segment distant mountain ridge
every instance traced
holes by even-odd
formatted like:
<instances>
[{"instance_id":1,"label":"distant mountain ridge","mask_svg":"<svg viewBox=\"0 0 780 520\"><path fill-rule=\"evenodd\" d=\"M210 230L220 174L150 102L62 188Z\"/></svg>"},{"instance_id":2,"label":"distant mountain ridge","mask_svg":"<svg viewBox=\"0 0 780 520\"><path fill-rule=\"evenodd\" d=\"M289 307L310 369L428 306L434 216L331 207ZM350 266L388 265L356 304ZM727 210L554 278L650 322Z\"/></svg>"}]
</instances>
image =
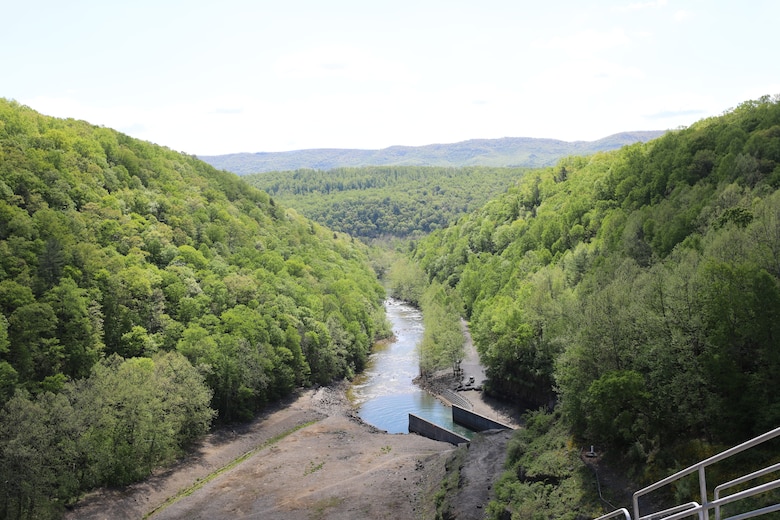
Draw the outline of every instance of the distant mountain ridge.
<instances>
[{"instance_id":1,"label":"distant mountain ridge","mask_svg":"<svg viewBox=\"0 0 780 520\"><path fill-rule=\"evenodd\" d=\"M239 175L306 168L321 170L343 167L402 165L409 166L442 166L446 167L485 166L538 167L551 166L561 158L570 155L587 155L602 151L614 150L633 143L649 141L663 135L666 131L634 131L618 133L595 141L575 141L571 142L546 138L508 137L496 139L475 139L449 144L434 144L422 146L394 146L377 150L343 149L312 149L278 152L240 153L197 157L219 169L230 171Z\"/></svg>"}]
</instances>

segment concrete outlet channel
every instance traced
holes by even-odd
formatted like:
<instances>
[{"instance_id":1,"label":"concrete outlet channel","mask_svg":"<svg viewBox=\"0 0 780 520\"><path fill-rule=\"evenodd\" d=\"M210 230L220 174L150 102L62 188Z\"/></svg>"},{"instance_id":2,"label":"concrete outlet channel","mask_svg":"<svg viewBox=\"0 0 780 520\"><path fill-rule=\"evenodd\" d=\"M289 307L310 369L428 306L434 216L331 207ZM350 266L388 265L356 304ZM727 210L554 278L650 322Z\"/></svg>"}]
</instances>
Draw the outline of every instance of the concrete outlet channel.
<instances>
[{"instance_id":1,"label":"concrete outlet channel","mask_svg":"<svg viewBox=\"0 0 780 520\"><path fill-rule=\"evenodd\" d=\"M450 443L456 445L470 442L469 439L450 430L442 427L418 416L410 413L408 429L410 433L416 433L431 439ZM511 427L469 410L453 405L452 408L452 418L454 423L464 426L476 432L491 430L512 430Z\"/></svg>"}]
</instances>

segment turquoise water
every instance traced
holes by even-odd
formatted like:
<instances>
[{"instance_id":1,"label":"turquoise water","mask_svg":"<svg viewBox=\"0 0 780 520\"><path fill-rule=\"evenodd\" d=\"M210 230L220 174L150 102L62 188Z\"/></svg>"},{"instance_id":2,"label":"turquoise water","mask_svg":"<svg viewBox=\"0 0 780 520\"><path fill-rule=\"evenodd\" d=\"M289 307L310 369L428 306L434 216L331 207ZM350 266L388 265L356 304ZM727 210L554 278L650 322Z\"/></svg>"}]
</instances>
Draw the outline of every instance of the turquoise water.
<instances>
[{"instance_id":1,"label":"turquoise water","mask_svg":"<svg viewBox=\"0 0 780 520\"><path fill-rule=\"evenodd\" d=\"M424 328L420 311L400 301L391 299L385 302L386 312L395 336L395 342L376 347L370 357L368 365L363 374L356 379L352 387L352 398L359 407L358 414L364 421L390 433L408 433L408 414L413 413L425 419L470 438L473 432L458 425L453 424L451 418L451 408L443 404L429 393L414 384L413 380L419 373L416 347L422 339Z\"/></svg>"}]
</instances>

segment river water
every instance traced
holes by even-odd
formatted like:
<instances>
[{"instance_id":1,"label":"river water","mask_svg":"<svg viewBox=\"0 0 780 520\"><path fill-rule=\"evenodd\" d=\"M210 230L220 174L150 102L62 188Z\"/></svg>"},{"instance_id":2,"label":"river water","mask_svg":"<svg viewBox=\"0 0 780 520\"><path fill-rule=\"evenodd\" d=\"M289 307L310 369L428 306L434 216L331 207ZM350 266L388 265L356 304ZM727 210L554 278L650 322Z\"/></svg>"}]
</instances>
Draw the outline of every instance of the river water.
<instances>
[{"instance_id":1,"label":"river water","mask_svg":"<svg viewBox=\"0 0 780 520\"><path fill-rule=\"evenodd\" d=\"M358 406L358 415L366 422L390 433L408 433L408 414L412 413L453 431L469 437L474 433L458 425L453 424L451 418L451 408L443 404L431 394L413 383L413 379L419 374L417 348L422 339L424 330L421 311L396 299L390 299L385 302L386 313L395 337L394 341L375 346L364 372L355 378L351 390L352 401Z\"/></svg>"}]
</instances>

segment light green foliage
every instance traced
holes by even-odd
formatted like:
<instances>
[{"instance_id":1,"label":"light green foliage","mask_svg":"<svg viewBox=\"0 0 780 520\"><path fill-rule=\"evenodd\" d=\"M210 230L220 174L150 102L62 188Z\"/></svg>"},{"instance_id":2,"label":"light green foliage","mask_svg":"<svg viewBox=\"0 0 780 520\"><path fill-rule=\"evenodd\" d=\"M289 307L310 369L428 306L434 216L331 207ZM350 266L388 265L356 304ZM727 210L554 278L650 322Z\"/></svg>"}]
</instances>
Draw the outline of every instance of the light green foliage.
<instances>
[{"instance_id":1,"label":"light green foliage","mask_svg":"<svg viewBox=\"0 0 780 520\"><path fill-rule=\"evenodd\" d=\"M538 411L527 413L525 427L517 430L508 446L505 472L496 484L495 499L487 506L488 518L495 519L509 518L534 520L592 518L599 515L593 473L580 461L578 448L571 445L567 424L559 415Z\"/></svg>"},{"instance_id":2,"label":"light green foliage","mask_svg":"<svg viewBox=\"0 0 780 520\"><path fill-rule=\"evenodd\" d=\"M202 376L180 354L168 353L153 358L133 358L126 360L114 355L96 365L93 374L79 385L65 388L64 393L69 396L73 405L83 417L85 431L79 441L85 451L83 456L89 460L83 478L86 484L126 484L146 475L158 464L175 456L180 448L207 430L215 413L209 408L211 392L205 385Z\"/></svg>"},{"instance_id":3,"label":"light green foliage","mask_svg":"<svg viewBox=\"0 0 780 520\"><path fill-rule=\"evenodd\" d=\"M243 177L250 184L266 191L282 203L295 208L308 217L329 227L363 239L374 239L386 237L409 237L420 236L453 223L462 215L479 207L492 197L504 191L525 173L526 169L514 168L472 167L454 168L408 166L336 168L327 171L305 170L270 172Z\"/></svg>"},{"instance_id":4,"label":"light green foliage","mask_svg":"<svg viewBox=\"0 0 780 520\"><path fill-rule=\"evenodd\" d=\"M406 301L414 305L420 305L423 292L427 284L427 279L424 271L415 263L410 261L407 257L401 256L392 264L386 277L392 296L399 299Z\"/></svg>"},{"instance_id":5,"label":"light green foliage","mask_svg":"<svg viewBox=\"0 0 780 520\"><path fill-rule=\"evenodd\" d=\"M212 419L195 411L179 390L186 387L217 410L221 421L245 419L297 387L352 375L364 365L372 340L387 332L382 307L384 292L368 262L366 246L285 210L264 192L248 186L233 174L218 171L197 159L80 121L48 118L16 103L0 99L0 406L10 403L3 413L33 418L50 391L58 403L64 395L77 415L88 410L80 396L90 394L92 414L79 434L90 446L89 474L80 479L77 487L128 482L146 474L153 465L168 458ZM14 497L12 517L44 514L40 500L23 489ZM182 422L148 421L148 417L179 417L185 409L190 418ZM44 474L40 486L49 498L70 496L52 492ZM1 443L21 443L11 430L2 432ZM54 444L67 439L68 432L50 430ZM19 458L41 440L30 435L32 445L20 444ZM156 397L161 384L173 402ZM25 485L38 486L32 474ZM209 389L200 393L201 378Z\"/></svg>"},{"instance_id":6,"label":"light green foliage","mask_svg":"<svg viewBox=\"0 0 780 520\"><path fill-rule=\"evenodd\" d=\"M115 355L97 364L92 374L84 380L66 383L59 394L44 392L34 397L19 391L0 412L0 477L12 486L4 486L2 494L3 517L14 518L43 517L54 513L78 492L96 485L112 485L125 484L147 475L156 464L172 459L184 445L206 432L214 416L214 411L209 407L211 392L205 385L202 377L182 356L170 353L154 357L123 360Z\"/></svg>"},{"instance_id":7,"label":"light green foliage","mask_svg":"<svg viewBox=\"0 0 780 520\"><path fill-rule=\"evenodd\" d=\"M9 340L7 348L0 344L0 354L29 390L49 376L84 377L103 353L132 357L179 348L192 363L208 365L217 407L223 420L247 416L297 385L329 381L361 369L375 335L386 332L380 305L385 293L368 265L364 247L281 208L264 193L249 187L234 175L217 171L196 159L79 122L47 118L12 102L0 102L2 162L0 166L2 227L0 233L0 304ZM183 336L187 330L207 331L194 344Z\"/></svg>"},{"instance_id":8,"label":"light green foliage","mask_svg":"<svg viewBox=\"0 0 780 520\"><path fill-rule=\"evenodd\" d=\"M424 377L432 375L436 371L444 369L450 369L455 373L459 366L464 354L464 339L460 323L460 314L462 306L456 294L438 283L434 283L427 288L421 300L421 309L423 314L424 330L422 341L418 346L420 371Z\"/></svg>"},{"instance_id":9,"label":"light green foliage","mask_svg":"<svg viewBox=\"0 0 780 520\"><path fill-rule=\"evenodd\" d=\"M556 167L528 173L520 182L453 226L436 231L416 244L413 254L430 279L451 288L461 296L475 342L490 377L489 390L512 397L532 409L558 401L574 432L588 441L608 445L616 455L641 463L651 460L658 467L672 466L672 448L684 439L701 438L732 444L777 425L780 388L775 374L778 369L780 294L780 194L780 158L777 152L780 133L780 98L764 98L743 104L720 117L708 119L645 144L636 144L612 153L562 160Z\"/></svg>"},{"instance_id":10,"label":"light green foliage","mask_svg":"<svg viewBox=\"0 0 780 520\"><path fill-rule=\"evenodd\" d=\"M57 336L62 347L63 355L61 370L67 376L76 378L88 375L89 369L97 360L103 348L100 323L95 321L89 313L96 308L97 303L92 300L88 291L78 287L77 283L72 278L66 277L61 279L57 285L47 292L46 296L57 318Z\"/></svg>"},{"instance_id":11,"label":"light green foliage","mask_svg":"<svg viewBox=\"0 0 780 520\"><path fill-rule=\"evenodd\" d=\"M7 354L9 351L8 328L8 322L4 315L0 314L0 354Z\"/></svg>"}]
</instances>

